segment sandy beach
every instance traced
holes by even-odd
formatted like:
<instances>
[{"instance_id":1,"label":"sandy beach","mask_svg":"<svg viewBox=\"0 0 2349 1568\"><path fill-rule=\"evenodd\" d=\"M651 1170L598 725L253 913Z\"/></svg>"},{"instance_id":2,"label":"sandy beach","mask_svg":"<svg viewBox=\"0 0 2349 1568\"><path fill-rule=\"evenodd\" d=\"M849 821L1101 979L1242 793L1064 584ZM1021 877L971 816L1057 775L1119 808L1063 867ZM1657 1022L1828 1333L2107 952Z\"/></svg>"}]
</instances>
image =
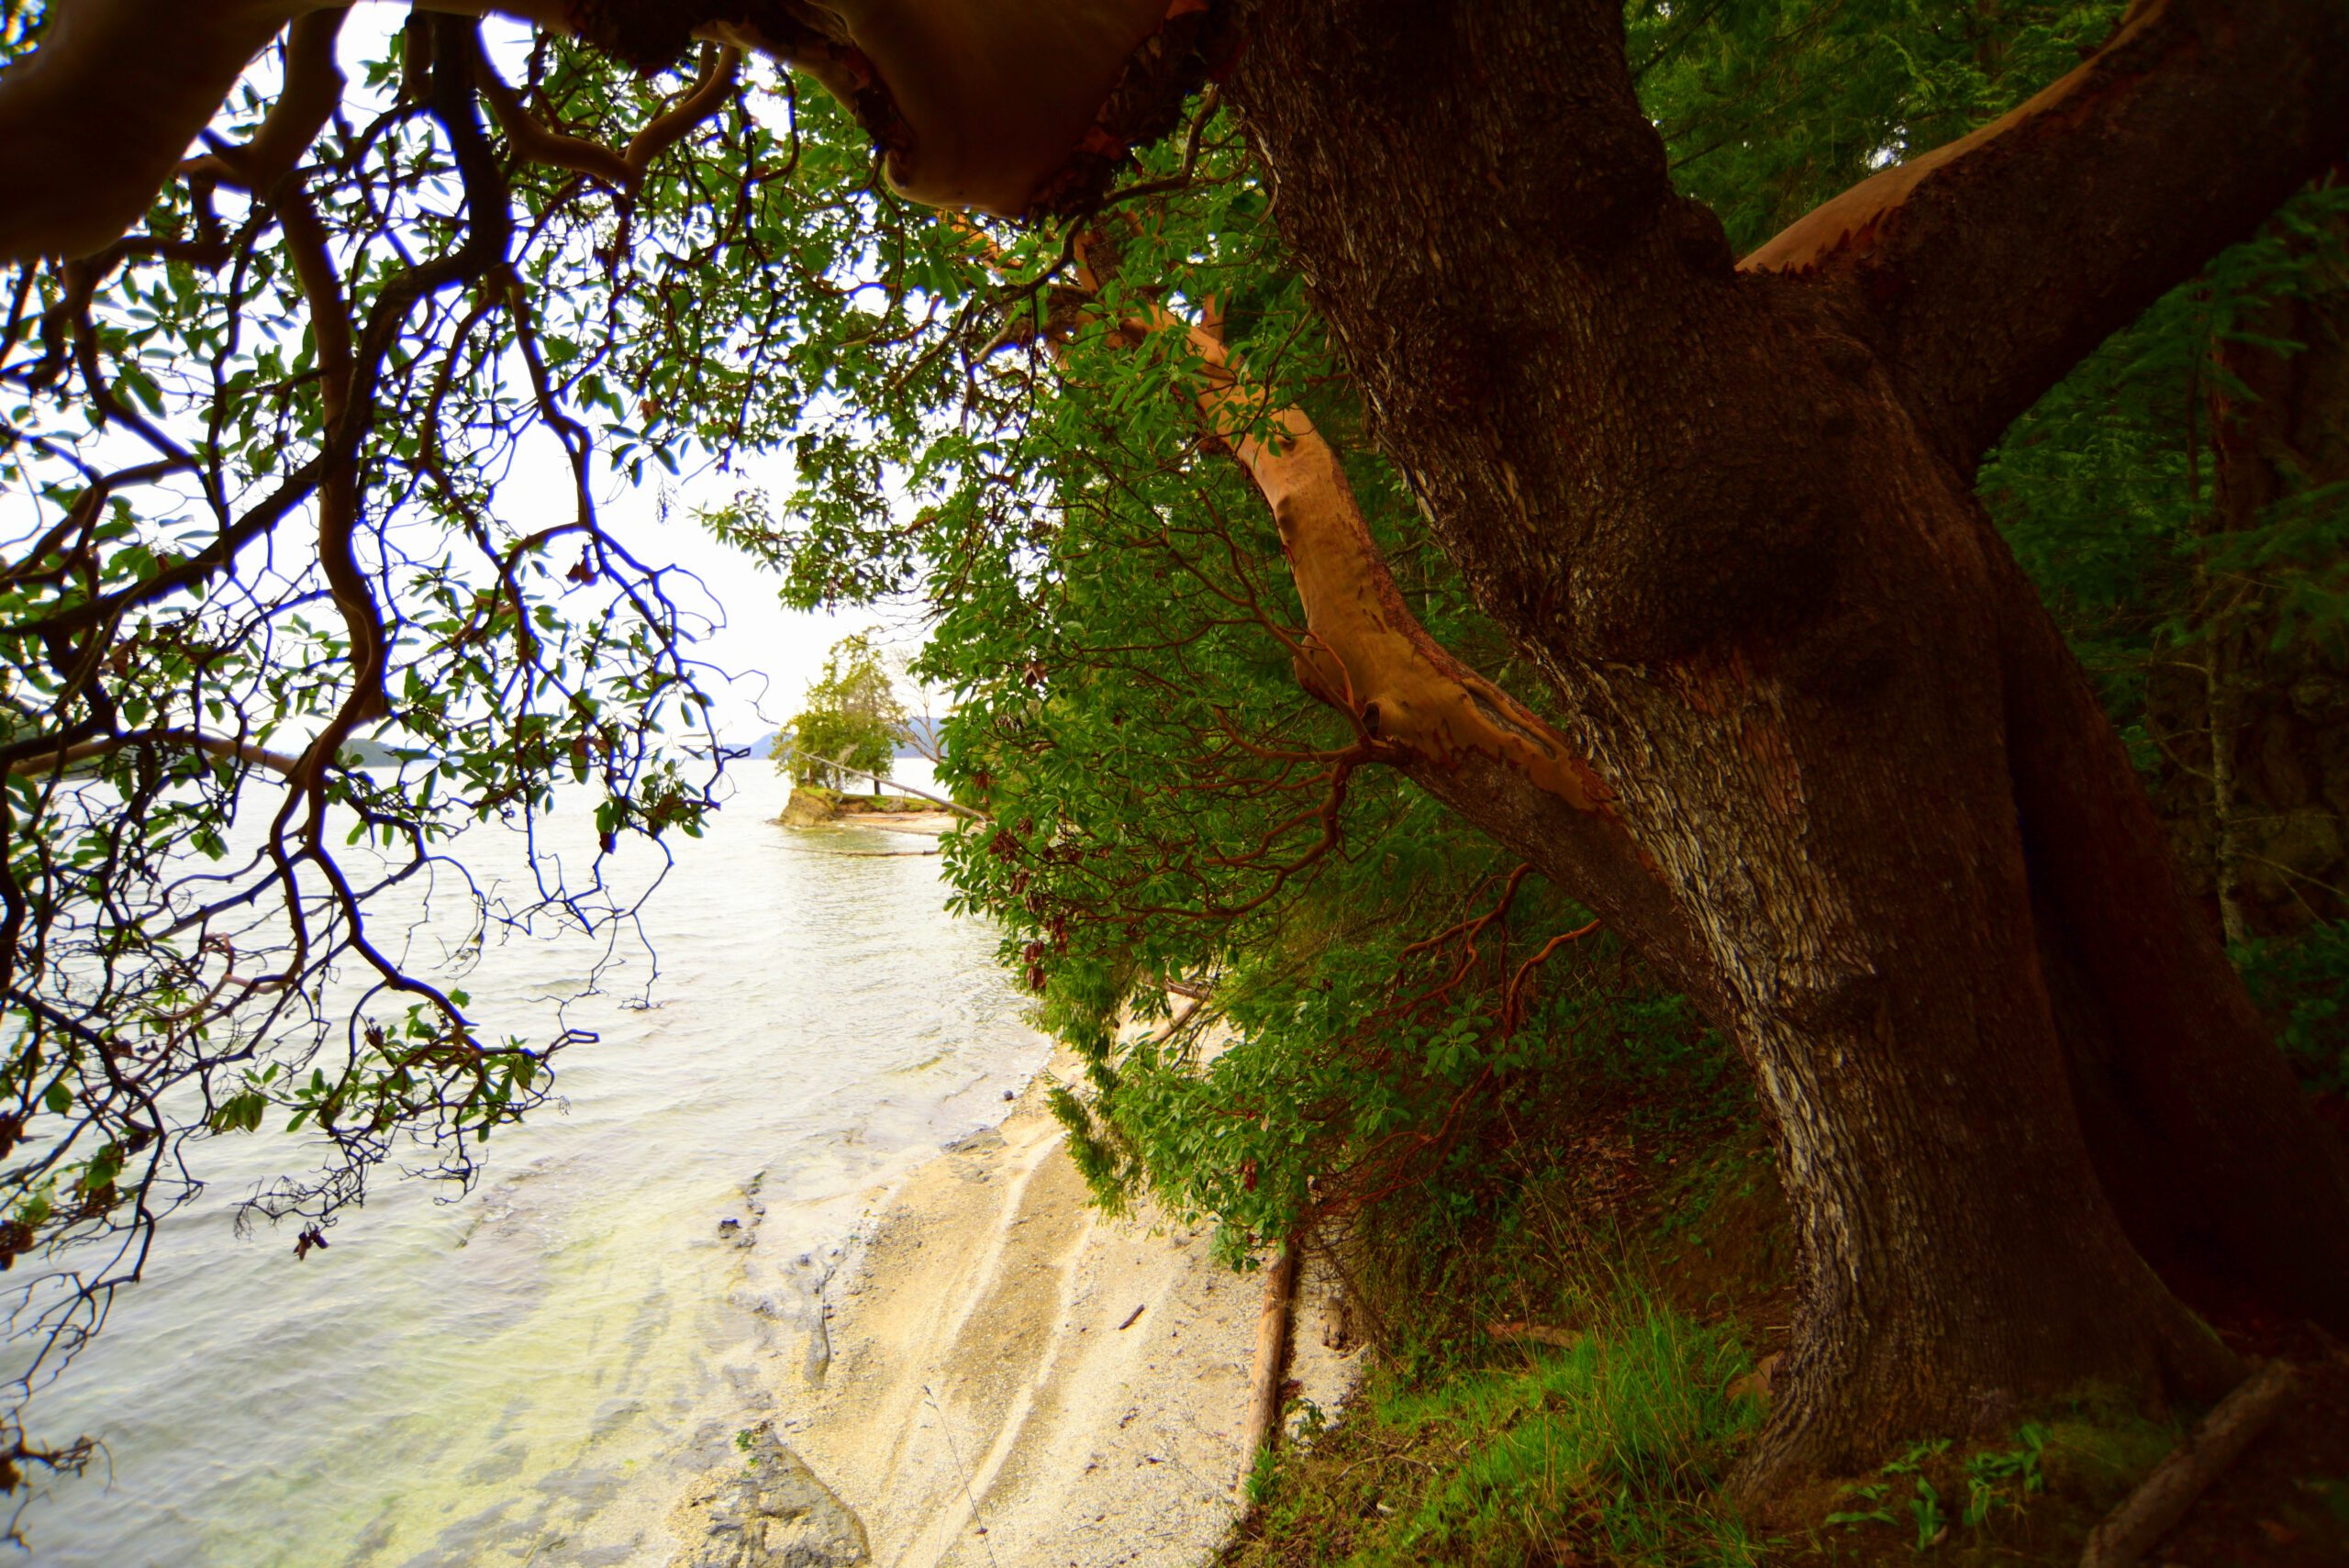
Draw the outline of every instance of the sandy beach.
<instances>
[{"instance_id":1,"label":"sandy beach","mask_svg":"<svg viewBox=\"0 0 2349 1568\"><path fill-rule=\"evenodd\" d=\"M1214 1551L1238 1510L1241 1430L1262 1285L1210 1258L1207 1231L1143 1216L1112 1220L1089 1205L1044 1090L1075 1068L1064 1056L1021 1095L1000 1127L974 1130L880 1195L820 1293L796 1355L777 1340L771 1354L777 1435L858 1520L875 1568L1108 1568L1201 1563ZM1327 1291L1300 1291L1289 1376L1314 1403L1332 1409L1352 1387L1360 1353L1326 1345ZM672 1522L689 1562L720 1479L690 1494Z\"/></svg>"}]
</instances>

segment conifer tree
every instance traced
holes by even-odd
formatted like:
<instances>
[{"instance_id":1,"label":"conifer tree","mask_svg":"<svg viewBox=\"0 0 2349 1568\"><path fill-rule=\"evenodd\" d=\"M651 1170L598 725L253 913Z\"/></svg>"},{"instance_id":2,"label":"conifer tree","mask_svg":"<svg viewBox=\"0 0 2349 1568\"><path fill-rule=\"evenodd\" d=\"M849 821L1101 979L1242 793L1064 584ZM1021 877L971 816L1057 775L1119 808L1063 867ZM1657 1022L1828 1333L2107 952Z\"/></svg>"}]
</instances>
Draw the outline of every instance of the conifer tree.
<instances>
[{"instance_id":1,"label":"conifer tree","mask_svg":"<svg viewBox=\"0 0 2349 1568\"><path fill-rule=\"evenodd\" d=\"M906 730L907 715L869 634L854 634L835 645L828 655L821 677L810 685L789 728L789 749L777 751L777 768L786 769L797 784L847 787L860 778L869 779L876 795Z\"/></svg>"}]
</instances>

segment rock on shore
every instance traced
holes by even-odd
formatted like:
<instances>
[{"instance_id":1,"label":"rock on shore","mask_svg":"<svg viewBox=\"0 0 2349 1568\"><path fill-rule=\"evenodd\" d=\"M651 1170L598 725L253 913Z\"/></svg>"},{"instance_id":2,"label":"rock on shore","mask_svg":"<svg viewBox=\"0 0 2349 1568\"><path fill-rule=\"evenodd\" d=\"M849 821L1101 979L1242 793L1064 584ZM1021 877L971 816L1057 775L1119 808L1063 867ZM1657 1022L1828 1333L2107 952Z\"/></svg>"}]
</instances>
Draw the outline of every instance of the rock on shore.
<instances>
[{"instance_id":1,"label":"rock on shore","mask_svg":"<svg viewBox=\"0 0 2349 1568\"><path fill-rule=\"evenodd\" d=\"M671 1524L684 1548L677 1568L855 1568L871 1561L863 1524L777 1437L770 1424L763 1423L747 1434L740 1465L716 1473L690 1492Z\"/></svg>"}]
</instances>

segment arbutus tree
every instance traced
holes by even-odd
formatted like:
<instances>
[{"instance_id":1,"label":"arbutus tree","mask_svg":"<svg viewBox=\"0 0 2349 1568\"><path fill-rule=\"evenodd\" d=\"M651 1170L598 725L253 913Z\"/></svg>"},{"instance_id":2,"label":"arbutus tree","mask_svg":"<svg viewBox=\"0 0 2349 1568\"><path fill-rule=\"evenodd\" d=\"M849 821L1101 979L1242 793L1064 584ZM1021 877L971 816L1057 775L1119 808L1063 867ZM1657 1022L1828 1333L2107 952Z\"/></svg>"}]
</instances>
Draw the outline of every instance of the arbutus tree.
<instances>
[{"instance_id":1,"label":"arbutus tree","mask_svg":"<svg viewBox=\"0 0 2349 1568\"><path fill-rule=\"evenodd\" d=\"M1770 1114L1809 1271L1806 1311L1747 1487L1837 1466L1904 1433L2001 1425L2016 1407L2091 1379L2207 1396L2236 1370L2186 1304L2217 1284L2338 1329L2349 1326L2349 1173L2267 1040L2213 931L2182 896L2143 786L2072 657L1971 490L1972 473L2006 426L2076 361L2349 149L2349 17L2332 0L2154 0L2021 108L1863 179L1739 260L1712 211L1679 194L1636 93L1620 9L1600 0L1501 0L1451 6L1316 0L863 6L695 0L647 5L547 3L501 9L647 68L705 39L711 82L736 49L803 67L851 106L907 198L1033 217L1096 209L1130 146L1163 136L1204 76L1240 118L1295 266L1428 530L1544 684L1548 720L1470 673L1419 628L1364 529L1340 465L1272 405L1219 429L1213 376L1203 414L1272 503L1309 636L1298 674L1361 738L1364 760L1395 766L1595 911L1738 1041ZM63 11L0 82L0 249L67 331L95 269L178 234L125 240L249 63L288 24L287 83L248 151L307 147L332 117L296 63L310 6L96 0ZM495 268L510 248L468 130L481 85L517 159L627 194L647 165L572 132L479 71L467 23L431 19L433 107L470 198L449 261ZM345 451L372 417L362 374L327 411L315 505L330 542ZM332 583L362 714L376 663L364 584ZM1085 225L1030 285L962 298L964 313L1047 311ZM165 587L208 583L230 560L216 548ZM528 291L479 290L486 308L523 313ZM303 220L273 194L289 250Z\"/></svg>"}]
</instances>

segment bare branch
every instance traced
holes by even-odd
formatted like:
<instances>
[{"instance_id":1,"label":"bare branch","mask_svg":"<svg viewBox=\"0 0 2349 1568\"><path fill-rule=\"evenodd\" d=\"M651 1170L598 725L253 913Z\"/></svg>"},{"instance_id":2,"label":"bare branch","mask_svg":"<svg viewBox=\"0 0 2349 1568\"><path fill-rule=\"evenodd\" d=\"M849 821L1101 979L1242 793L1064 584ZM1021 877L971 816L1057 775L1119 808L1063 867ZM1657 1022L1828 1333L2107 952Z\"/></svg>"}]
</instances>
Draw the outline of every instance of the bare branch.
<instances>
[{"instance_id":1,"label":"bare branch","mask_svg":"<svg viewBox=\"0 0 2349 1568\"><path fill-rule=\"evenodd\" d=\"M286 30L284 83L252 139L242 147L219 147L205 157L190 160L183 168L183 173L266 195L298 163L340 105L346 80L337 62L336 47L347 9L317 11L295 19Z\"/></svg>"}]
</instances>

